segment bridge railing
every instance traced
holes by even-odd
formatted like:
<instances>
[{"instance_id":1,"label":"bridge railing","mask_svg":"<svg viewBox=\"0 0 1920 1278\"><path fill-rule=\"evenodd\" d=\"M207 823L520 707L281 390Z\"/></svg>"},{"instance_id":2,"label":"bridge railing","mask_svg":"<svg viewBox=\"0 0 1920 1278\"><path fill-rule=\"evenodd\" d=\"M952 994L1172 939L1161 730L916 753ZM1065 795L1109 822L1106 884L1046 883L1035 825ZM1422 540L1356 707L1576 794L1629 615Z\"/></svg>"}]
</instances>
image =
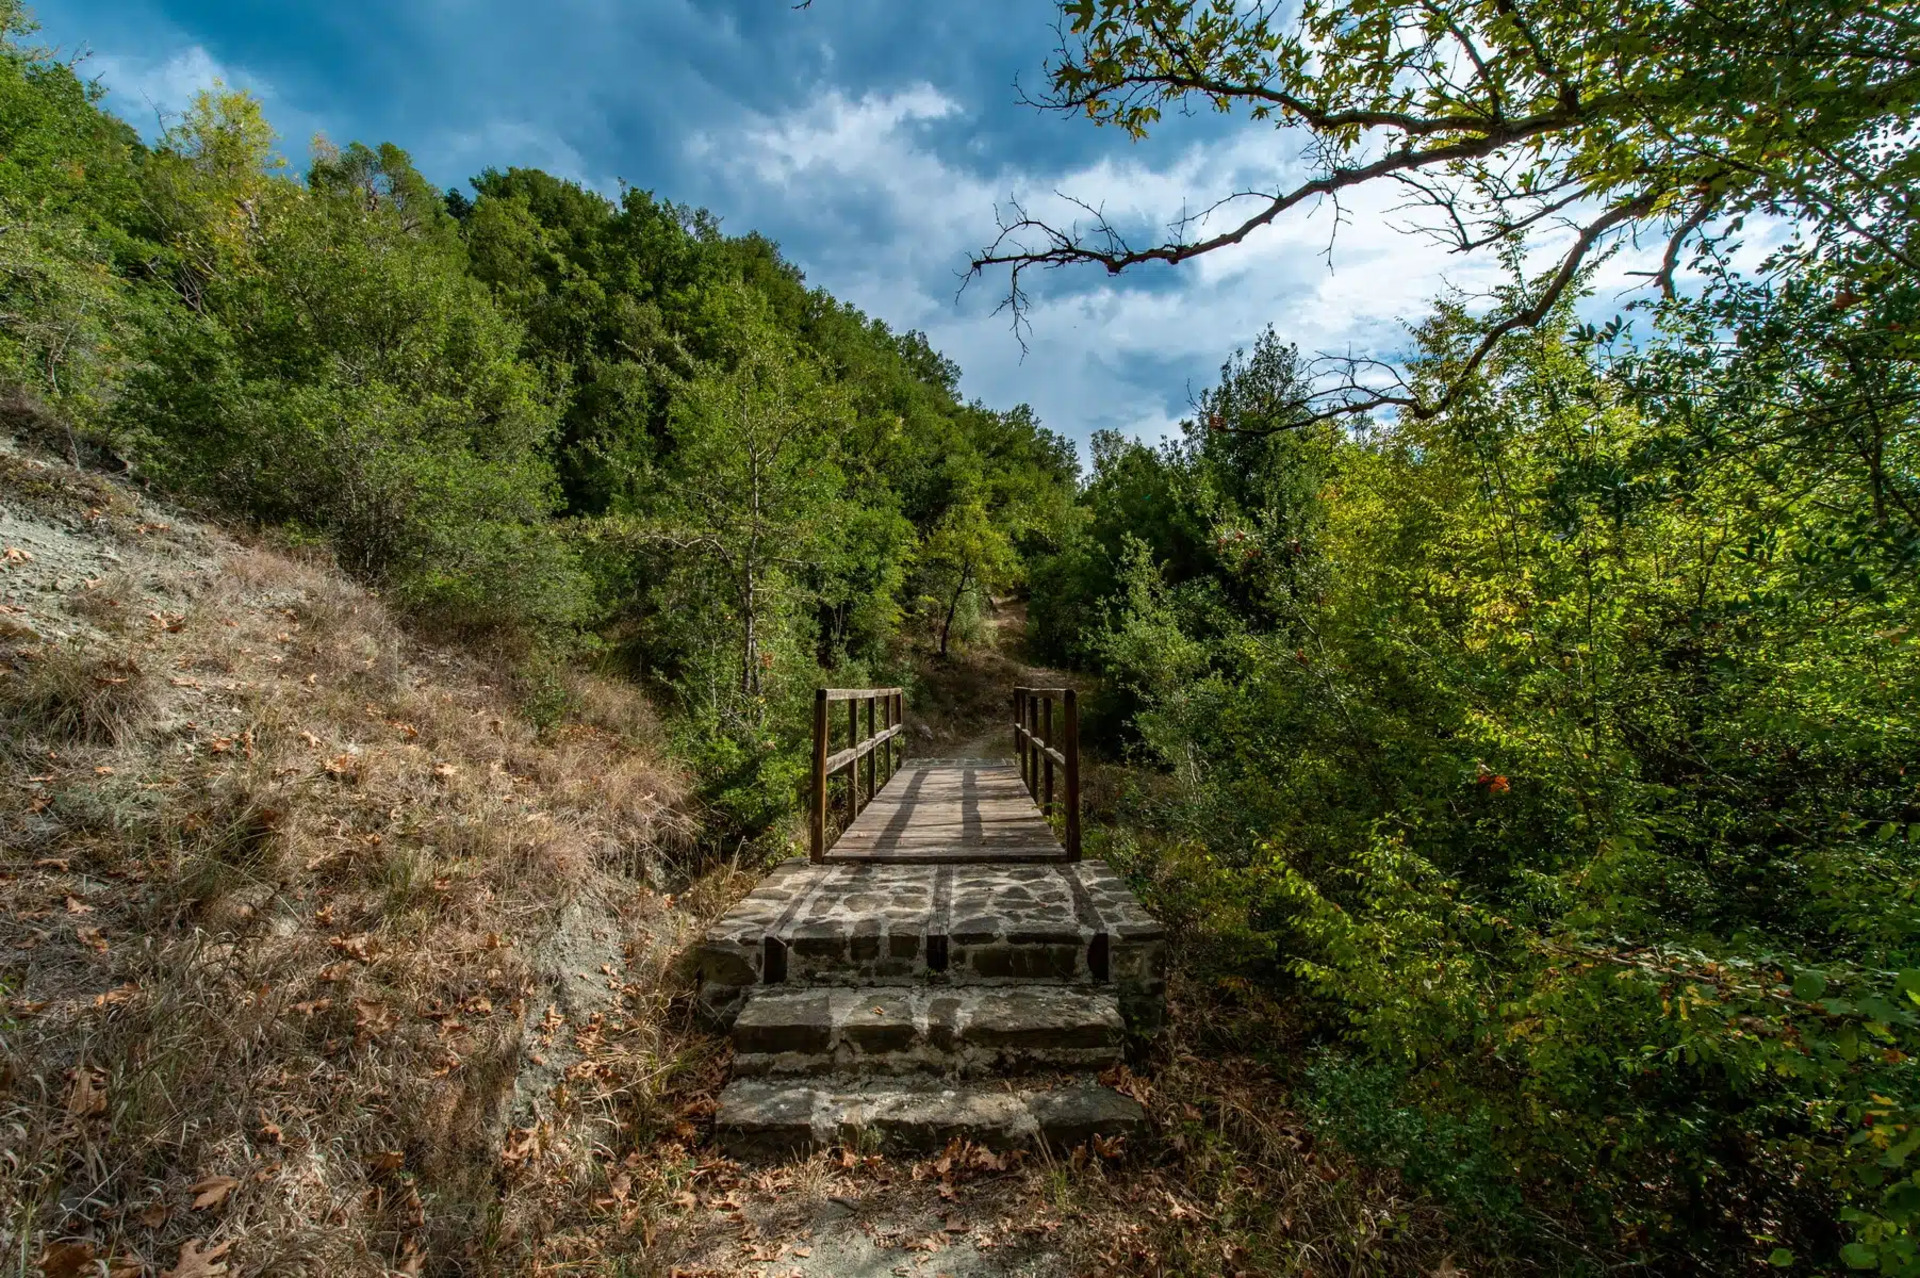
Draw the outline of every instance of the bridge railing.
<instances>
[{"instance_id":1,"label":"bridge railing","mask_svg":"<svg viewBox=\"0 0 1920 1278\"><path fill-rule=\"evenodd\" d=\"M820 862L827 852L831 777L843 771L847 772L845 829L893 776L904 757L904 690L899 688L851 689L819 688L816 692L813 726L813 763L811 789L811 861ZM833 706L845 702L846 746L833 750L835 732ZM865 784L860 779L864 762ZM864 732L861 720L864 706Z\"/></svg>"},{"instance_id":2,"label":"bridge railing","mask_svg":"<svg viewBox=\"0 0 1920 1278\"><path fill-rule=\"evenodd\" d=\"M1081 804L1079 730L1079 715L1076 690L1070 688L1016 687L1013 692L1013 730L1015 751L1022 778L1036 804L1049 819L1056 815L1055 786L1057 766L1064 786L1064 847L1073 860L1081 859ZM1062 708L1060 730L1056 736L1054 707L1057 700Z\"/></svg>"}]
</instances>

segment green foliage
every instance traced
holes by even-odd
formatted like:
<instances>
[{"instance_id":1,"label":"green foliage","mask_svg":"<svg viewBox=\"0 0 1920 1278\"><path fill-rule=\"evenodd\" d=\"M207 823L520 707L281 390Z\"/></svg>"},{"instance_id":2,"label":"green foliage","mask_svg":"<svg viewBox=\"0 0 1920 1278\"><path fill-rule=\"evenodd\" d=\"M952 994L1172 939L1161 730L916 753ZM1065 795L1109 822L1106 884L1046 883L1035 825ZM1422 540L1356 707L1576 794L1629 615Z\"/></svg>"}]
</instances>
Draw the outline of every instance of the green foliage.
<instances>
[{"instance_id":1,"label":"green foliage","mask_svg":"<svg viewBox=\"0 0 1920 1278\"><path fill-rule=\"evenodd\" d=\"M97 109L98 89L82 82L70 68L20 43L34 29L17 3L0 3L0 221L7 229L0 237L0 378L71 419L91 424L112 399L136 308L114 266L132 251L134 241L122 224L136 204L135 170L142 151L131 129Z\"/></svg>"},{"instance_id":2,"label":"green foliage","mask_svg":"<svg viewBox=\"0 0 1920 1278\"><path fill-rule=\"evenodd\" d=\"M565 626L582 618L583 591L569 553L549 519L557 497L545 451L558 416L543 381L517 354L521 331L465 271L464 253L451 220L396 147L321 153L305 187L266 178L243 222L229 220L233 187L259 183L265 146L251 103L210 96L170 134L156 164L178 206L175 235L186 263L184 309L156 328L146 364L132 378L121 413L147 440L147 465L158 478L264 521L308 529L326 540L349 570L385 586L416 612L458 627Z\"/></svg>"},{"instance_id":3,"label":"green foliage","mask_svg":"<svg viewBox=\"0 0 1920 1278\"><path fill-rule=\"evenodd\" d=\"M1423 330L1418 379L1467 387L1454 412L1344 436L1228 436L1232 447L1288 445L1264 481L1235 490L1206 470L1219 428L1203 416L1179 447L1107 450L1087 491L1093 528L1127 500L1150 512L1101 596L1112 618L1091 656L1130 699L1128 729L1142 760L1169 772L1129 814L1206 850L1184 861L1199 893L1239 903L1240 969L1306 997L1346 1039L1352 1078L1321 1089L1328 1124L1521 1246L1557 1247L1533 1213L1584 1222L1584 1251L1727 1271L1783 1246L1808 1263L1911 1272L1919 1038L1901 974L1916 964L1919 797L1907 769L1920 743L1909 493L1915 459L1909 362L1886 355L1880 308L1906 304L1895 289L1839 306L1814 275L1762 295L1739 289L1663 309L1652 341L1553 324L1461 381L1480 330L1450 304ZM1416 1168L1416 1149L1473 1134L1456 1159L1467 1184ZM1233 362L1204 408L1232 403L1249 362Z\"/></svg>"}]
</instances>

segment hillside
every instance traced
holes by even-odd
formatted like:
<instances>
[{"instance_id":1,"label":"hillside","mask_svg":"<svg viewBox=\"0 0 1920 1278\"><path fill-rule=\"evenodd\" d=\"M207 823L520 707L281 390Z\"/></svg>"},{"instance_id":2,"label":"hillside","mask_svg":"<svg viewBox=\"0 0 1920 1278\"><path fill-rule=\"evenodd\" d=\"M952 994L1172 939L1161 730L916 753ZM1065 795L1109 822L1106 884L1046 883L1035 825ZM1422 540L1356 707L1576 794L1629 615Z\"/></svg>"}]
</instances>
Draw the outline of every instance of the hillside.
<instances>
[{"instance_id":1,"label":"hillside","mask_svg":"<svg viewBox=\"0 0 1920 1278\"><path fill-rule=\"evenodd\" d=\"M5 1157L0 1195L20 1204L7 1229L48 1243L47 1273L90 1274L96 1256L121 1273L204 1273L190 1257L227 1251L243 1273L419 1273L423 1256L511 1252L581 1205L551 1178L534 1193L509 1193L516 1164L674 1127L679 1040L661 976L701 906L663 893L689 830L682 777L663 761L653 714L633 692L576 673L566 720L536 733L484 654L419 643L399 630L380 601L316 560L249 544L149 501L127 486L10 448L0 452L0 690L6 782L0 793L0 992L4 992Z\"/></svg>"}]
</instances>

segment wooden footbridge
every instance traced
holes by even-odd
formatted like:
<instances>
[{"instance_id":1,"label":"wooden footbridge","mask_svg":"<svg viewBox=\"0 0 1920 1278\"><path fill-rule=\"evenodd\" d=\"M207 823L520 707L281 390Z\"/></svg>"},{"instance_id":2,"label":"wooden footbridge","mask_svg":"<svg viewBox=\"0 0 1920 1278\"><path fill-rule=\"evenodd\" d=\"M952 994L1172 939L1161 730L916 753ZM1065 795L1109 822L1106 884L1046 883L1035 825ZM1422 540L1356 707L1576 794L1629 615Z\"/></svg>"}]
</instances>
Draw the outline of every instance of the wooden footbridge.
<instances>
[{"instance_id":1,"label":"wooden footbridge","mask_svg":"<svg viewBox=\"0 0 1920 1278\"><path fill-rule=\"evenodd\" d=\"M1077 861L1081 851L1080 793L1077 695L1074 689L1015 688L1011 724L1015 754L1013 759L928 759L904 768L904 693L898 688L863 690L819 689L814 708L814 761L811 791L811 859L816 863L1003 863ZM845 746L834 751L838 717L832 707L845 704ZM828 837L836 809L846 814L837 841ZM1050 822L1057 817L1062 825L1058 837Z\"/></svg>"},{"instance_id":2,"label":"wooden footbridge","mask_svg":"<svg viewBox=\"0 0 1920 1278\"><path fill-rule=\"evenodd\" d=\"M734 1038L734 1079L723 1092L716 1127L734 1152L763 1153L845 1142L925 1149L959 1137L999 1147L1035 1142L1065 1147L1136 1130L1146 1121L1137 1103L1096 1082L1096 1074L1120 1062L1127 1038L1156 1032L1163 1012L1165 934L1104 862L1081 859L1079 721L1073 689L1021 687L1011 690L1010 758L913 759L906 754L905 697L899 688L819 690L814 705L810 856L782 864L707 933L697 953L702 1007Z\"/></svg>"}]
</instances>

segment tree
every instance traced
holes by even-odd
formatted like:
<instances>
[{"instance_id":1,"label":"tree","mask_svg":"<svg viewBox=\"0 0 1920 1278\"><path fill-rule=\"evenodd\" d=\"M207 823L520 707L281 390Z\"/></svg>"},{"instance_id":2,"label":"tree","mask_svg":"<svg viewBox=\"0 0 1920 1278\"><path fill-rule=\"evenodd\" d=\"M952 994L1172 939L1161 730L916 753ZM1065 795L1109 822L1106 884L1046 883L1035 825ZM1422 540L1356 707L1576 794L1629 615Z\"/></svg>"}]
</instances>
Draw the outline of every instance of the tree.
<instances>
[{"instance_id":1,"label":"tree","mask_svg":"<svg viewBox=\"0 0 1920 1278\"><path fill-rule=\"evenodd\" d=\"M976 497L956 503L946 513L923 544L920 560L921 579L938 617L940 656L947 657L955 621L965 600L989 595L1005 583L1016 562L1010 539Z\"/></svg>"},{"instance_id":2,"label":"tree","mask_svg":"<svg viewBox=\"0 0 1920 1278\"><path fill-rule=\"evenodd\" d=\"M99 108L100 88L82 82L69 65L19 42L35 29L14 0L0 0L0 227L0 374L12 399L20 393L88 426L117 392L135 304L113 268L117 259L137 258L148 249L123 227L137 203L137 163L142 149L132 129Z\"/></svg>"},{"instance_id":3,"label":"tree","mask_svg":"<svg viewBox=\"0 0 1920 1278\"><path fill-rule=\"evenodd\" d=\"M661 470L658 506L645 524L647 537L719 568L734 617L739 694L748 699L760 697L763 677L763 633L766 620L796 585L796 572L818 562L832 536L843 479L834 457L834 443L849 424L846 400L814 361L797 351L772 325L750 294L736 290L725 304L739 323L727 364L708 364L682 385L670 411L671 450Z\"/></svg>"},{"instance_id":4,"label":"tree","mask_svg":"<svg viewBox=\"0 0 1920 1278\"><path fill-rule=\"evenodd\" d=\"M285 161L273 151L275 136L257 100L243 91L230 90L218 82L201 93L169 129L141 170L143 205L148 234L168 250L166 262L154 262L148 270L166 276L183 301L196 311L206 307L206 291L219 278L245 268L271 212L268 205L296 198L297 188L282 179Z\"/></svg>"},{"instance_id":5,"label":"tree","mask_svg":"<svg viewBox=\"0 0 1920 1278\"><path fill-rule=\"evenodd\" d=\"M1454 252L1513 251L1531 231L1564 229L1572 243L1542 279L1507 293L1483 319L1459 376L1442 387L1415 388L1375 361L1334 359L1293 424L1386 406L1428 418L1452 403L1459 387L1505 336L1540 324L1598 255L1641 233L1663 237L1666 247L1649 281L1669 297L1687 253L1711 255L1757 213L1800 221L1804 235L1775 256L1778 261L1843 260L1853 278L1878 285L1920 269L1913 187L1916 112L1920 112L1920 21L1904 0L1765 0L1734 6L1663 0L1309 0L1291 22L1274 0L1063 0L1064 33L1040 104L1145 138L1169 108L1240 112L1299 137L1307 175L1288 164L1274 186L1222 194L1160 242L1137 246L1097 208L1088 225L1060 228L1015 205L995 241L972 258L973 273L1006 267L1016 326L1024 309L1023 274L1031 268L1094 263L1115 274L1149 262L1175 264L1238 245L1276 219L1367 185L1394 184L1433 216L1423 229Z\"/></svg>"},{"instance_id":6,"label":"tree","mask_svg":"<svg viewBox=\"0 0 1920 1278\"><path fill-rule=\"evenodd\" d=\"M118 415L153 476L247 517L295 527L324 539L349 572L389 588L412 609L457 627L520 626L563 629L581 618L583 595L571 555L551 520L557 494L548 452L559 414L539 370L521 356L522 329L471 276L452 220L397 146L320 148L305 187L277 175L256 105L240 95L205 93L155 158L151 190L167 197L167 221L182 264L173 282L182 302L154 324Z\"/></svg>"}]
</instances>

